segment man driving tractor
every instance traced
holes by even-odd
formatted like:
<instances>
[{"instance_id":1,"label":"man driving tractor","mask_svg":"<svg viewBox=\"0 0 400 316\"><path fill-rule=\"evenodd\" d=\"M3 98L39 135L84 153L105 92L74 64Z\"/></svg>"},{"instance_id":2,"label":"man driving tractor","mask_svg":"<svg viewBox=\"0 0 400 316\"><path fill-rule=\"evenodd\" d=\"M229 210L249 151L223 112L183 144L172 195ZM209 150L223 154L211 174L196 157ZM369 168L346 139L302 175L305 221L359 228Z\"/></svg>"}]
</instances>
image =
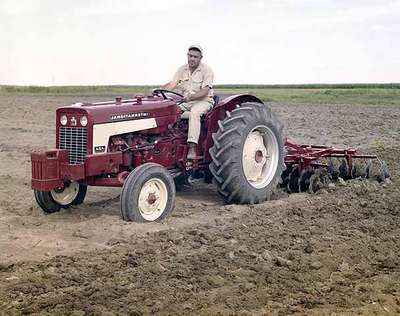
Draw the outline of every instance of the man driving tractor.
<instances>
[{"instance_id":1,"label":"man driving tractor","mask_svg":"<svg viewBox=\"0 0 400 316\"><path fill-rule=\"evenodd\" d=\"M213 71L201 62L203 52L199 46L190 46L188 52L188 64L179 68L172 81L165 86L169 90L157 89L147 97L138 95L131 99L89 103L88 102L59 107L56 111L56 148L45 151L35 151L31 153L32 171L32 187L38 205L48 214L83 204L89 186L122 187L120 198L120 209L122 218L127 221L144 222L161 221L173 211L175 204L176 186L189 180L194 173L204 174L204 181L208 183L212 180L220 194L228 204L257 204L269 199L279 184L291 193L309 191L314 192L326 185L332 179L375 178L381 182L390 177L386 164L375 155L361 155L353 148L340 149L331 146L300 144L284 141L282 134L283 126L271 110L270 106L252 94L230 95L213 106ZM208 111L200 139L200 117ZM180 116L189 117L189 131L186 122L180 121ZM183 95L171 91L173 88L181 88ZM356 163L356 158L366 162L364 166ZM186 157L192 160L188 165Z\"/></svg>"},{"instance_id":2,"label":"man driving tractor","mask_svg":"<svg viewBox=\"0 0 400 316\"><path fill-rule=\"evenodd\" d=\"M213 98L213 80L214 74L210 67L201 62L203 55L202 47L198 45L193 45L189 47L187 55L188 63L180 67L176 72L172 80L163 86L164 89L171 90L176 88L180 89L184 97L183 102L180 106L182 110L188 114L189 122L188 138L187 140L189 147L187 159L192 159L196 158L196 147L199 138L201 125L200 120L201 115L205 114L212 108L214 103Z\"/></svg>"}]
</instances>

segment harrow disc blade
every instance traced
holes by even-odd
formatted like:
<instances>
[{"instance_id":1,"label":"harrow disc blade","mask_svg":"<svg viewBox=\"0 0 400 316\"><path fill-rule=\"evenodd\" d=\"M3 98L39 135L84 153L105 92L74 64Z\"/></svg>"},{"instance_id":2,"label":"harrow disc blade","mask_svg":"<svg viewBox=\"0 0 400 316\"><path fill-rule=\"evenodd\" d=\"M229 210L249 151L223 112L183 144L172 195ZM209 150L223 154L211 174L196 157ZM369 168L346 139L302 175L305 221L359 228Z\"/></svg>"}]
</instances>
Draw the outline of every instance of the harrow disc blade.
<instances>
[{"instance_id":1,"label":"harrow disc blade","mask_svg":"<svg viewBox=\"0 0 400 316\"><path fill-rule=\"evenodd\" d=\"M383 182L386 178L390 178L390 173L387 165L385 161L376 160L372 160L373 161L370 161L368 167L367 165L368 170L367 174L367 178L372 179L373 179L379 182Z\"/></svg>"},{"instance_id":2,"label":"harrow disc blade","mask_svg":"<svg viewBox=\"0 0 400 316\"><path fill-rule=\"evenodd\" d=\"M298 167L294 167L289 176L289 180L287 184L287 189L289 193L298 193L299 191L299 178L300 176Z\"/></svg>"},{"instance_id":3,"label":"harrow disc blade","mask_svg":"<svg viewBox=\"0 0 400 316\"><path fill-rule=\"evenodd\" d=\"M391 176L390 177L390 172L388 167L385 161L381 161L381 174L382 180L383 182L386 178L390 178Z\"/></svg>"},{"instance_id":4,"label":"harrow disc blade","mask_svg":"<svg viewBox=\"0 0 400 316\"><path fill-rule=\"evenodd\" d=\"M304 170L303 171L300 177L298 182L299 190L300 192L304 192L308 191L310 184L310 179L314 173L314 171L311 167L310 169Z\"/></svg>"},{"instance_id":5,"label":"harrow disc blade","mask_svg":"<svg viewBox=\"0 0 400 316\"><path fill-rule=\"evenodd\" d=\"M310 179L309 190L310 193L314 193L323 188L327 188L330 182L329 175L328 171L325 169L316 169L314 173L311 177Z\"/></svg>"},{"instance_id":6,"label":"harrow disc blade","mask_svg":"<svg viewBox=\"0 0 400 316\"><path fill-rule=\"evenodd\" d=\"M341 177L343 179L349 179L350 174L349 170L349 166L347 161L346 159L342 159L340 163L339 170L339 177Z\"/></svg>"},{"instance_id":7,"label":"harrow disc blade","mask_svg":"<svg viewBox=\"0 0 400 316\"><path fill-rule=\"evenodd\" d=\"M280 187L285 188L287 188L287 186L289 182L289 178L290 174L292 171L293 170L292 165L286 165L286 169L282 172L281 176L281 180Z\"/></svg>"},{"instance_id":8,"label":"harrow disc blade","mask_svg":"<svg viewBox=\"0 0 400 316\"><path fill-rule=\"evenodd\" d=\"M366 164L366 165L359 161L353 161L353 164L351 172L351 177L354 178L360 178L358 177L366 178L367 176L367 172L368 164Z\"/></svg>"},{"instance_id":9,"label":"harrow disc blade","mask_svg":"<svg viewBox=\"0 0 400 316\"><path fill-rule=\"evenodd\" d=\"M367 162L366 167L366 177L367 179L370 178L371 174L372 165L372 161L370 158Z\"/></svg>"},{"instance_id":10,"label":"harrow disc blade","mask_svg":"<svg viewBox=\"0 0 400 316\"><path fill-rule=\"evenodd\" d=\"M328 165L328 172L333 180L337 180L339 176L340 172L339 174L340 161L336 158L329 158Z\"/></svg>"}]
</instances>

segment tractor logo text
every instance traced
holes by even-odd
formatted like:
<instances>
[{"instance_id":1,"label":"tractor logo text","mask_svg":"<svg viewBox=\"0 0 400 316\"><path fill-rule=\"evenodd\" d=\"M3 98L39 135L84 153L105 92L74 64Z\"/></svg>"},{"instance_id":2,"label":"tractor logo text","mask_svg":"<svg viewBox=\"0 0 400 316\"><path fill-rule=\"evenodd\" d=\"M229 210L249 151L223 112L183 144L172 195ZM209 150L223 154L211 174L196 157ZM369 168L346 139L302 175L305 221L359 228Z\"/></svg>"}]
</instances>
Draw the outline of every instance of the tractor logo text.
<instances>
[{"instance_id":1,"label":"tractor logo text","mask_svg":"<svg viewBox=\"0 0 400 316\"><path fill-rule=\"evenodd\" d=\"M122 120L137 119L150 116L150 113L146 112L136 112L132 113L116 114L114 114L110 115L110 120L114 120L112 121L118 120Z\"/></svg>"}]
</instances>

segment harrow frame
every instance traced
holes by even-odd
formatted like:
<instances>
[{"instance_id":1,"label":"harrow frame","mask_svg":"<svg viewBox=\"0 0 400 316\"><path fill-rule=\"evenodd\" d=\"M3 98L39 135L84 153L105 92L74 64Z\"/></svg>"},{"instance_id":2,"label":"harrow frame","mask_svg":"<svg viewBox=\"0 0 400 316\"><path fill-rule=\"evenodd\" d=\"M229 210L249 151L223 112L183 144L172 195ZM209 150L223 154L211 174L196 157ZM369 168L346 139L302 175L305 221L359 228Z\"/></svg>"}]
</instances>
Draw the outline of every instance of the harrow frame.
<instances>
[{"instance_id":1,"label":"harrow frame","mask_svg":"<svg viewBox=\"0 0 400 316\"><path fill-rule=\"evenodd\" d=\"M353 165L353 159L378 159L378 155L372 155L358 154L356 149L350 147L346 148L337 148L332 146L305 144L296 144L290 141L286 140L285 147L287 153L284 160L286 165L292 166L296 165L300 173L304 170L310 167L328 167L328 165L318 162L319 159L324 158L345 158L348 166L349 178Z\"/></svg>"}]
</instances>

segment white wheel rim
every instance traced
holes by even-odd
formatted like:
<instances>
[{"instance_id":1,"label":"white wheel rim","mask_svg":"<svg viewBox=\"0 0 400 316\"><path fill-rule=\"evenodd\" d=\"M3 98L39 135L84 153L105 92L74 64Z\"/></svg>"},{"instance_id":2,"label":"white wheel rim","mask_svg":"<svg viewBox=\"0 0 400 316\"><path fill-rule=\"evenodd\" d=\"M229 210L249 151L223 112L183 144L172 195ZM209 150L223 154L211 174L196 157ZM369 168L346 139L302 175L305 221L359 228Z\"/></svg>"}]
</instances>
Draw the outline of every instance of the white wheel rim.
<instances>
[{"instance_id":1,"label":"white wheel rim","mask_svg":"<svg viewBox=\"0 0 400 316\"><path fill-rule=\"evenodd\" d=\"M77 196L79 192L79 183L78 183L74 181L65 184L63 189L55 189L50 191L50 193L55 202L56 202L62 205L68 205L72 203Z\"/></svg>"},{"instance_id":2,"label":"white wheel rim","mask_svg":"<svg viewBox=\"0 0 400 316\"><path fill-rule=\"evenodd\" d=\"M249 184L258 189L264 188L271 182L275 175L278 166L279 158L279 147L277 139L271 129L265 126L257 126L249 133L244 144L242 157L242 161L244 174Z\"/></svg>"},{"instance_id":3,"label":"white wheel rim","mask_svg":"<svg viewBox=\"0 0 400 316\"><path fill-rule=\"evenodd\" d=\"M147 181L142 187L139 196L138 201L138 205L139 211L141 215L145 220L149 221L153 221L157 219L162 215L166 208L168 197L168 193L167 188L165 184L161 179L154 178Z\"/></svg>"}]
</instances>

